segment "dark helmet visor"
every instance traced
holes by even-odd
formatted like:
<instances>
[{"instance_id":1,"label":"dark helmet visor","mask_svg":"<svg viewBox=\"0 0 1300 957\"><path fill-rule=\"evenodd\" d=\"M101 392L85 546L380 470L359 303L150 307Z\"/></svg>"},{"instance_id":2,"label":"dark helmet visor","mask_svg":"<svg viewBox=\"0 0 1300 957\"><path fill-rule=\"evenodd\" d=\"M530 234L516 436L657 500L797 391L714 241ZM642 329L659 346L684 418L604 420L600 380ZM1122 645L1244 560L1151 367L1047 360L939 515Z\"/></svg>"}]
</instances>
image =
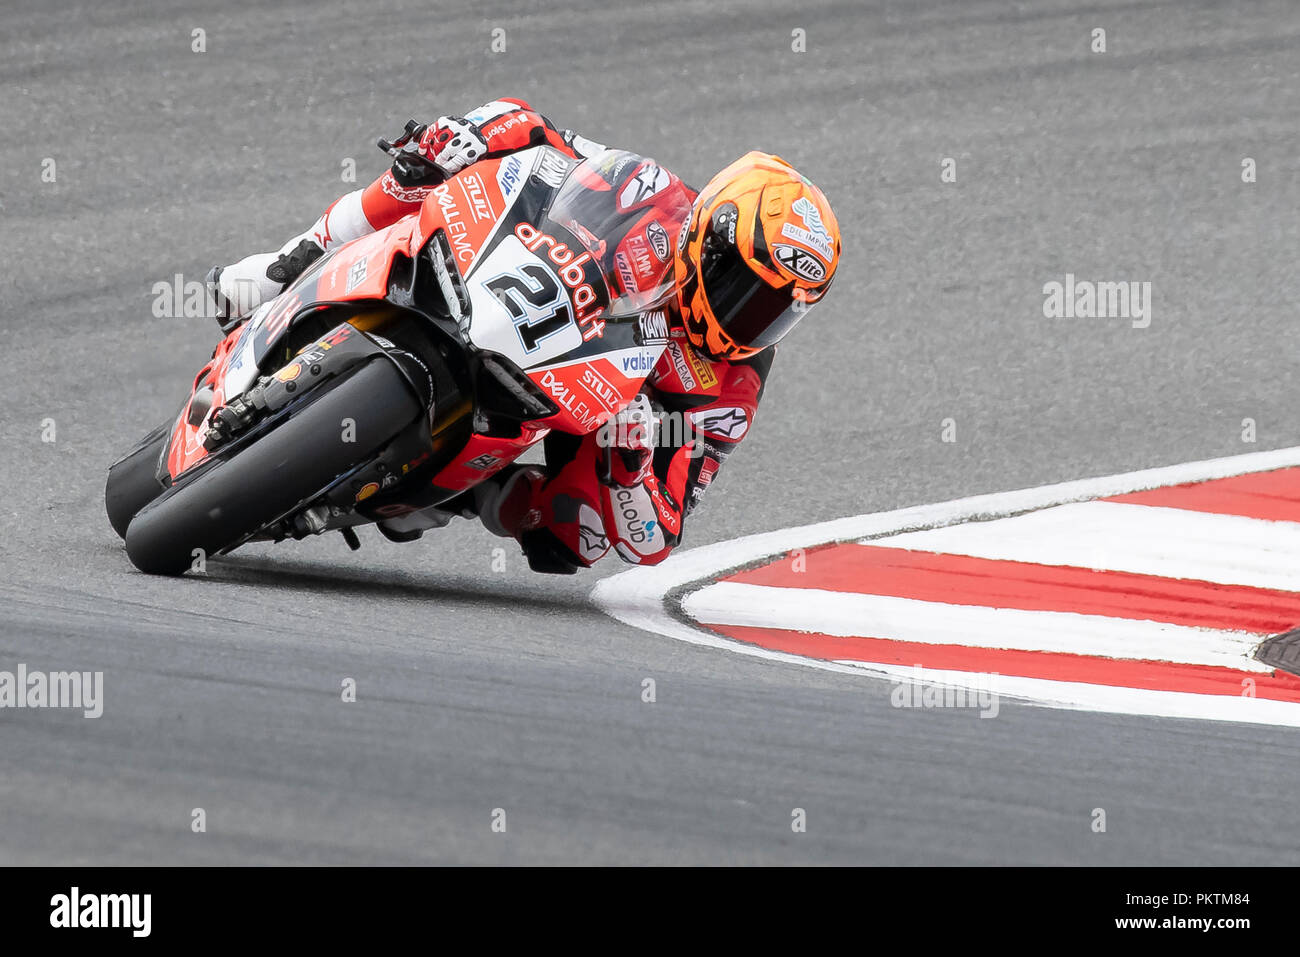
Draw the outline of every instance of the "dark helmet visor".
<instances>
[{"instance_id":1,"label":"dark helmet visor","mask_svg":"<svg viewBox=\"0 0 1300 957\"><path fill-rule=\"evenodd\" d=\"M733 242L728 241L725 219L721 224L716 216L702 244L700 280L707 302L719 326L739 347L764 348L777 342L794 327L807 309L806 305L794 299L793 282L779 288L772 287L750 268Z\"/></svg>"}]
</instances>

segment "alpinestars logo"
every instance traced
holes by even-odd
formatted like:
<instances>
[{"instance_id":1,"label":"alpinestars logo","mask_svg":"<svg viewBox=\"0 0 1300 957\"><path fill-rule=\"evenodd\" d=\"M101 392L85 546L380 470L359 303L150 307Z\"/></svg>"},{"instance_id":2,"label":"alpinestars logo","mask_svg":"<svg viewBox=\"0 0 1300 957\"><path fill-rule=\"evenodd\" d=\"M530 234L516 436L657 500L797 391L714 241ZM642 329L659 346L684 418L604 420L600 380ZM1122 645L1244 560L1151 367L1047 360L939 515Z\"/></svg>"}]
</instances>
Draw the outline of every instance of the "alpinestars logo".
<instances>
[{"instance_id":1,"label":"alpinestars logo","mask_svg":"<svg viewBox=\"0 0 1300 957\"><path fill-rule=\"evenodd\" d=\"M691 420L695 426L708 434L731 441L737 441L745 435L749 425L748 415L743 408L734 407L698 411L691 415Z\"/></svg>"},{"instance_id":2,"label":"alpinestars logo","mask_svg":"<svg viewBox=\"0 0 1300 957\"><path fill-rule=\"evenodd\" d=\"M629 209L645 201L667 187L670 181L668 172L653 162L646 162L630 179L619 195L618 204L621 209Z\"/></svg>"},{"instance_id":3,"label":"alpinestars logo","mask_svg":"<svg viewBox=\"0 0 1300 957\"><path fill-rule=\"evenodd\" d=\"M603 524L599 515L595 510L584 504L579 508L579 550L583 558L589 560L595 560L602 556L609 547Z\"/></svg>"},{"instance_id":4,"label":"alpinestars logo","mask_svg":"<svg viewBox=\"0 0 1300 957\"><path fill-rule=\"evenodd\" d=\"M380 182L381 190L389 196L402 203L411 204L422 202L429 192L430 186L407 187L400 185L390 172L386 172L381 178Z\"/></svg>"}]
</instances>

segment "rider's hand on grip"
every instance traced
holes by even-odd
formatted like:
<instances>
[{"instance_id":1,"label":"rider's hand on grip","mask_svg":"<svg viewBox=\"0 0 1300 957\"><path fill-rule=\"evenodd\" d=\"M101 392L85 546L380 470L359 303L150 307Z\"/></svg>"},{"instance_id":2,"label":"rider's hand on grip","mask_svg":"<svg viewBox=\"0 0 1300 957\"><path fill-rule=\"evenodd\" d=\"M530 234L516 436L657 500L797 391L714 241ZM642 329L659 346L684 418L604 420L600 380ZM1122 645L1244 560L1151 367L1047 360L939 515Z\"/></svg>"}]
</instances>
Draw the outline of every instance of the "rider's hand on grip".
<instances>
[{"instance_id":1,"label":"rider's hand on grip","mask_svg":"<svg viewBox=\"0 0 1300 957\"><path fill-rule=\"evenodd\" d=\"M394 158L391 170L393 178L403 187L433 186L445 179L445 173L435 165L431 158L425 154L422 145L431 128L414 120L408 120L402 135L391 141L381 138L378 143L379 148Z\"/></svg>"},{"instance_id":2,"label":"rider's hand on grip","mask_svg":"<svg viewBox=\"0 0 1300 957\"><path fill-rule=\"evenodd\" d=\"M443 116L424 132L419 142L419 153L447 177L455 174L483 157L488 151L488 145L479 127L463 117L451 117Z\"/></svg>"},{"instance_id":3,"label":"rider's hand on grip","mask_svg":"<svg viewBox=\"0 0 1300 957\"><path fill-rule=\"evenodd\" d=\"M602 481L608 485L631 487L640 484L651 473L658 421L649 398L640 392L628 405L606 421L598 432L597 439L602 449Z\"/></svg>"}]
</instances>

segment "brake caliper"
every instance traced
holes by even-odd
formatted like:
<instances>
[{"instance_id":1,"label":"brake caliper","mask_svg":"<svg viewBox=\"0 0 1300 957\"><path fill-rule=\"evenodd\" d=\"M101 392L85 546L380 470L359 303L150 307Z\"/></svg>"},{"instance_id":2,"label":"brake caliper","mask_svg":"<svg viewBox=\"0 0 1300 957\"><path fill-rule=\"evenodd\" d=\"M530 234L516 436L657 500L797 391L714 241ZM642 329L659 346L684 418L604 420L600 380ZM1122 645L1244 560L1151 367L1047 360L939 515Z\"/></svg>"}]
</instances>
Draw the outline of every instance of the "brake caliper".
<instances>
[{"instance_id":1,"label":"brake caliper","mask_svg":"<svg viewBox=\"0 0 1300 957\"><path fill-rule=\"evenodd\" d=\"M245 431L256 422L280 410L302 392L311 389L329 377L339 375L378 352L382 350L363 336L355 335L354 327L344 322L322 339L305 348L290 362L271 375L259 378L254 386L212 414L202 444L210 453Z\"/></svg>"},{"instance_id":2,"label":"brake caliper","mask_svg":"<svg viewBox=\"0 0 1300 957\"><path fill-rule=\"evenodd\" d=\"M261 419L280 410L288 404L299 390L299 380L305 376L304 384L317 382L322 370L318 354L309 349L272 375L260 378L254 386L241 395L236 397L212 415L203 442L204 448L210 452L223 445Z\"/></svg>"},{"instance_id":3,"label":"brake caliper","mask_svg":"<svg viewBox=\"0 0 1300 957\"><path fill-rule=\"evenodd\" d=\"M212 414L202 441L203 447L211 453L251 426L265 411L267 407L261 380L257 385Z\"/></svg>"}]
</instances>

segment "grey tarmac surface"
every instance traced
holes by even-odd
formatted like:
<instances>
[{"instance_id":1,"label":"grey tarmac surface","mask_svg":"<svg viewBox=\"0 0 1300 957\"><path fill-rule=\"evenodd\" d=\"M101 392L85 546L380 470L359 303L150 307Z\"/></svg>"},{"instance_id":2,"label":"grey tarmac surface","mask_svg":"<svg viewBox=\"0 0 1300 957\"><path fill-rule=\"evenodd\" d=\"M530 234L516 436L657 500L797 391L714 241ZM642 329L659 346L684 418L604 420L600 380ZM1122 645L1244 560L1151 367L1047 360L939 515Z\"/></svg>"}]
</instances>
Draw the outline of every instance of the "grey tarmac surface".
<instances>
[{"instance_id":1,"label":"grey tarmac surface","mask_svg":"<svg viewBox=\"0 0 1300 957\"><path fill-rule=\"evenodd\" d=\"M753 435L730 461L687 529L687 548L768 529L987 492L1300 443L1295 411L1300 6L1284 0L1232 3L921 0L917 2L679 2L450 5L409 0L193 3L8 0L0 11L0 489L0 666L105 671L105 714L97 721L55 711L0 711L0 863L431 863L1282 864L1299 860L1300 739L1292 730L1056 711L1006 703L996 721L968 712L891 709L887 683L748 659L628 629L591 608L587 593L618 561L573 578L535 577L511 549L504 574L491 569L496 540L464 521L406 547L367 532L356 555L336 539L246 549L191 580L157 580L133 572L102 513L102 475L114 455L173 412L216 339L210 320L152 318L153 284L280 245L345 190L345 159L363 180L383 169L375 137L512 92L592 138L653 154L695 184L752 146L782 153L827 190L843 223L845 255L832 297L783 346ZM1042 285L1066 274L1154 284L1154 321L1044 319ZM1107 30L1107 53L1089 52L1092 28ZM957 183L940 183L942 158L956 159ZM1257 161L1258 183L1241 182L1242 158ZM808 833L791 833L795 807L807 809ZM956 420L957 443L940 442L942 419ZM358 702L340 702L343 679L356 679ZM206 810L207 833L191 833L192 809ZM490 831L493 808L507 811L507 833ZM1107 833L1089 830L1096 807L1107 810ZM505 29L506 52L490 54L493 28ZM640 701L645 677L657 681L657 703ZM206 30L206 53L191 51L193 29ZM806 30L807 52L791 52L794 29ZM1256 422L1257 443L1242 442L1244 418Z\"/></svg>"}]
</instances>

